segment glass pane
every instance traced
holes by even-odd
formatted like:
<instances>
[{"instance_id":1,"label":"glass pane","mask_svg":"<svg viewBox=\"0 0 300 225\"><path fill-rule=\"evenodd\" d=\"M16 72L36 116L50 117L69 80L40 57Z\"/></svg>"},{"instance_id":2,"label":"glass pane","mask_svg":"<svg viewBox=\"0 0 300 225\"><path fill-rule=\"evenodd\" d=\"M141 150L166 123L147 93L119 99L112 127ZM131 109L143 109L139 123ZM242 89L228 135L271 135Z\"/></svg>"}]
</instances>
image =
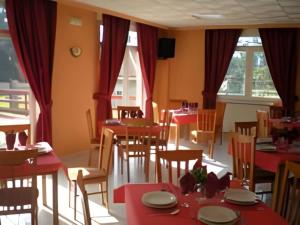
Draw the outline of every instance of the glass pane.
<instances>
[{"instance_id":1,"label":"glass pane","mask_svg":"<svg viewBox=\"0 0 300 225\"><path fill-rule=\"evenodd\" d=\"M112 108L117 108L118 105L123 105L123 79L119 77L116 84L114 91L112 95L112 99L111 104L112 102Z\"/></svg>"},{"instance_id":2,"label":"glass pane","mask_svg":"<svg viewBox=\"0 0 300 225\"><path fill-rule=\"evenodd\" d=\"M4 30L8 30L8 25L6 16L6 12L4 4L4 1L0 0L0 31L1 29Z\"/></svg>"},{"instance_id":3,"label":"glass pane","mask_svg":"<svg viewBox=\"0 0 300 225\"><path fill-rule=\"evenodd\" d=\"M135 106L136 104L136 80L134 79L130 80L128 80L128 101L127 101L129 106Z\"/></svg>"},{"instance_id":4,"label":"glass pane","mask_svg":"<svg viewBox=\"0 0 300 225\"><path fill-rule=\"evenodd\" d=\"M226 75L218 93L219 94L224 95L241 96L245 95L245 85L246 65L246 52L244 51L235 51L232 58Z\"/></svg>"},{"instance_id":5,"label":"glass pane","mask_svg":"<svg viewBox=\"0 0 300 225\"><path fill-rule=\"evenodd\" d=\"M237 46L262 46L261 38L259 37L240 37L238 41Z\"/></svg>"},{"instance_id":6,"label":"glass pane","mask_svg":"<svg viewBox=\"0 0 300 225\"><path fill-rule=\"evenodd\" d=\"M264 52L254 52L253 57L253 70L252 91L252 96L255 97L266 97L277 98L278 94L275 88L268 68L265 57Z\"/></svg>"}]
</instances>

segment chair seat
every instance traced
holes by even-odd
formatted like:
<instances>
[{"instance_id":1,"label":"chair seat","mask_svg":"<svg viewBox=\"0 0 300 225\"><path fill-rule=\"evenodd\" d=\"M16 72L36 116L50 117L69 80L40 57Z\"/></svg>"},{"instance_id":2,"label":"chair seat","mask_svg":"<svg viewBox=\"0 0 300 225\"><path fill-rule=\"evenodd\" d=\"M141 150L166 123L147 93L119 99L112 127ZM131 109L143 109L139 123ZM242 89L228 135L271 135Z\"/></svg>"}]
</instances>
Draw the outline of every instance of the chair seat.
<instances>
[{"instance_id":1,"label":"chair seat","mask_svg":"<svg viewBox=\"0 0 300 225\"><path fill-rule=\"evenodd\" d=\"M99 170L96 168L95 168L78 167L74 168L68 168L68 175L70 180L75 180L77 179L78 171L81 170L82 170L83 174L83 178L88 184L88 180L93 180L97 179L99 180L106 179L106 174L105 170Z\"/></svg>"}]
</instances>

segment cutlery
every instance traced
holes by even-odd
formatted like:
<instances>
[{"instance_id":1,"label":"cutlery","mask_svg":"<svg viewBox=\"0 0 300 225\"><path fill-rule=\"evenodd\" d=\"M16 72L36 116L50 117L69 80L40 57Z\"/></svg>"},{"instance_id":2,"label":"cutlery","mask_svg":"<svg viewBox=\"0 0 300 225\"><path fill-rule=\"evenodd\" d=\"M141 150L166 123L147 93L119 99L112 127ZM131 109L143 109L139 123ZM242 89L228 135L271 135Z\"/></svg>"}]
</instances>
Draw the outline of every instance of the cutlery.
<instances>
[{"instance_id":1,"label":"cutlery","mask_svg":"<svg viewBox=\"0 0 300 225\"><path fill-rule=\"evenodd\" d=\"M171 212L157 213L150 214L150 216L156 216L171 215L176 215L181 211L179 210L181 209L177 208L172 211Z\"/></svg>"}]
</instances>

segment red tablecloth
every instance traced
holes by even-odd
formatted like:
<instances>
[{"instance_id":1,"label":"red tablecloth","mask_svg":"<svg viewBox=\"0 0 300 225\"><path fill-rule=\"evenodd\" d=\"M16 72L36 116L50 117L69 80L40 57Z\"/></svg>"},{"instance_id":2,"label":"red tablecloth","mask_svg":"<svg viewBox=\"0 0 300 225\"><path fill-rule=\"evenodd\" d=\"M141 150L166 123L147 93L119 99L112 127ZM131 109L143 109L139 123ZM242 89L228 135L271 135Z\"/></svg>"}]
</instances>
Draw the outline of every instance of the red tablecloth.
<instances>
[{"instance_id":1,"label":"red tablecloth","mask_svg":"<svg viewBox=\"0 0 300 225\"><path fill-rule=\"evenodd\" d=\"M263 225L267 224L278 225L289 225L286 221L264 204L260 203L250 206L240 206L220 201L222 197L221 195L213 199L205 200L200 202L196 201L197 196L202 193L194 193L187 196L181 195L179 190L174 185L160 184L129 184L114 190L114 200L120 202L126 202L127 224L132 225L151 225L158 224L165 225L169 224L176 225L187 225L204 224L196 219L196 216L199 208L209 205L218 205L231 208L235 210L239 210L244 220L245 224L250 225ZM168 209L155 209L144 206L141 201L141 198L144 193L151 191L158 191L164 188L165 190L167 185L168 190L176 195L179 201L179 205L185 202L189 202L189 208L181 207L178 215L152 215L156 213L161 213L165 211L171 211ZM237 224L241 224L238 221Z\"/></svg>"},{"instance_id":2,"label":"red tablecloth","mask_svg":"<svg viewBox=\"0 0 300 225\"><path fill-rule=\"evenodd\" d=\"M193 114L181 113L179 114L175 113L172 118L172 122L178 124L178 125L187 124L196 123L197 121L197 114Z\"/></svg>"},{"instance_id":3,"label":"red tablecloth","mask_svg":"<svg viewBox=\"0 0 300 225\"><path fill-rule=\"evenodd\" d=\"M48 153L39 155L37 158L37 163L36 165L32 165L25 163L23 165L11 167L6 166L0 167L0 178L20 177L24 176L33 175L38 175L49 174L55 172L56 172L61 168L65 169L60 160L52 150ZM48 143L43 142L43 147L47 148L51 148Z\"/></svg>"},{"instance_id":4,"label":"red tablecloth","mask_svg":"<svg viewBox=\"0 0 300 225\"><path fill-rule=\"evenodd\" d=\"M255 156L255 165L263 169L268 171L275 172L278 170L278 166L281 164L282 164L287 160L296 161L300 161L300 152L293 152L293 149L290 149L290 152L288 151L265 152L261 151L256 151Z\"/></svg>"}]
</instances>

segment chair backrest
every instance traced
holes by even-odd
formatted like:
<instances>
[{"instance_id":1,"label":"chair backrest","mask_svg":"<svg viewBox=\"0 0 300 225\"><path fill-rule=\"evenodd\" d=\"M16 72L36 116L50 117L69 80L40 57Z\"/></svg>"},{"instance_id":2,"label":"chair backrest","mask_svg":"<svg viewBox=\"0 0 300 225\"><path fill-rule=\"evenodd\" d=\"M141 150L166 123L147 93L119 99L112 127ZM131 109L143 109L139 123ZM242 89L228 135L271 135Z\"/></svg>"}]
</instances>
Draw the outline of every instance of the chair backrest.
<instances>
[{"instance_id":1,"label":"chair backrest","mask_svg":"<svg viewBox=\"0 0 300 225\"><path fill-rule=\"evenodd\" d=\"M160 119L159 117L159 113L158 104L157 103L152 101L153 115L153 122L158 123L159 123Z\"/></svg>"},{"instance_id":2,"label":"chair backrest","mask_svg":"<svg viewBox=\"0 0 300 225\"><path fill-rule=\"evenodd\" d=\"M25 213L31 213L34 220L36 211L37 207L37 202L38 192L36 184L37 184L35 175L30 176L22 177L10 177L0 180L0 215L20 214ZM26 163L30 166L36 165L36 159L38 155L38 151L36 148L35 150L13 151L0 151L0 168L4 171L6 167L10 169L16 166L19 166ZM31 224L37 224L33 220Z\"/></svg>"},{"instance_id":3,"label":"chair backrest","mask_svg":"<svg viewBox=\"0 0 300 225\"><path fill-rule=\"evenodd\" d=\"M300 181L300 164L295 162L287 161L285 164L285 168L281 185L281 187L279 199L279 208L278 212L292 225L296 225L300 224L300 189L299 185Z\"/></svg>"},{"instance_id":4,"label":"chair backrest","mask_svg":"<svg viewBox=\"0 0 300 225\"><path fill-rule=\"evenodd\" d=\"M249 191L254 191L254 173L255 151L255 137L253 136L247 135L243 135L238 133L234 133L233 135L232 133L232 152L233 168L234 172L233 173L236 178L240 179L243 183L244 184L249 186Z\"/></svg>"},{"instance_id":5,"label":"chair backrest","mask_svg":"<svg viewBox=\"0 0 300 225\"><path fill-rule=\"evenodd\" d=\"M86 112L86 117L88 129L90 142L95 138L93 126L92 115L91 116L91 111L89 108Z\"/></svg>"},{"instance_id":6,"label":"chair backrest","mask_svg":"<svg viewBox=\"0 0 300 225\"><path fill-rule=\"evenodd\" d=\"M197 130L200 131L208 131L215 132L216 124L216 110L214 109L200 109L198 110L197 121Z\"/></svg>"},{"instance_id":7,"label":"chair backrest","mask_svg":"<svg viewBox=\"0 0 300 225\"><path fill-rule=\"evenodd\" d=\"M226 107L226 103L224 102L218 102L220 101L216 102L216 129L219 130L217 129L222 129L223 127L223 121Z\"/></svg>"},{"instance_id":8,"label":"chair backrest","mask_svg":"<svg viewBox=\"0 0 300 225\"><path fill-rule=\"evenodd\" d=\"M256 138L257 126L257 121L253 121L249 122L248 121L246 122L235 122L235 132L240 134L247 135L255 136Z\"/></svg>"},{"instance_id":9,"label":"chair backrest","mask_svg":"<svg viewBox=\"0 0 300 225\"><path fill-rule=\"evenodd\" d=\"M270 113L270 118L281 118L285 115L285 111L283 107L281 106L277 106L273 105L269 107Z\"/></svg>"},{"instance_id":10,"label":"chair backrest","mask_svg":"<svg viewBox=\"0 0 300 225\"><path fill-rule=\"evenodd\" d=\"M172 120L173 112L171 110L167 110L163 109L162 111L161 109L162 121L161 119L161 124L163 127L162 132L161 130L161 135L160 139L164 140L167 144L168 142L170 130L170 125Z\"/></svg>"},{"instance_id":11,"label":"chair backrest","mask_svg":"<svg viewBox=\"0 0 300 225\"><path fill-rule=\"evenodd\" d=\"M103 127L102 129L102 133L100 139L99 155L98 166L99 169L105 171L108 176L110 165L110 163L112 156L113 141L114 133L113 131L107 128Z\"/></svg>"},{"instance_id":12,"label":"chair backrest","mask_svg":"<svg viewBox=\"0 0 300 225\"><path fill-rule=\"evenodd\" d=\"M262 138L269 137L270 132L269 119L269 113L266 111L258 110L257 113L257 133L256 133L258 138Z\"/></svg>"},{"instance_id":13,"label":"chair backrest","mask_svg":"<svg viewBox=\"0 0 300 225\"><path fill-rule=\"evenodd\" d=\"M137 111L141 109L140 108L139 106L117 106L117 109L118 119L127 118L131 118L131 114L133 111L136 115L137 118Z\"/></svg>"},{"instance_id":14,"label":"chair backrest","mask_svg":"<svg viewBox=\"0 0 300 225\"><path fill-rule=\"evenodd\" d=\"M24 142L25 146L27 144L31 144L31 137L30 124L16 124L12 125L1 125L0 128L0 132L3 132L7 134L18 134L19 140L21 143L21 139L22 137L25 138Z\"/></svg>"},{"instance_id":15,"label":"chair backrest","mask_svg":"<svg viewBox=\"0 0 300 225\"><path fill-rule=\"evenodd\" d=\"M162 171L162 162L166 160L168 167L168 182L172 183L173 181L173 173L172 162L178 162L174 164L178 165L177 166L177 181L179 180L178 179L181 175L180 171L181 171L180 167L181 163L179 162L184 162L184 173L188 171L190 169L189 166L189 161L192 160L199 160L199 162L202 162L202 156L203 150L175 150L173 151L158 151L157 154L156 162L157 174L157 182L162 182L162 176L163 178Z\"/></svg>"}]
</instances>

